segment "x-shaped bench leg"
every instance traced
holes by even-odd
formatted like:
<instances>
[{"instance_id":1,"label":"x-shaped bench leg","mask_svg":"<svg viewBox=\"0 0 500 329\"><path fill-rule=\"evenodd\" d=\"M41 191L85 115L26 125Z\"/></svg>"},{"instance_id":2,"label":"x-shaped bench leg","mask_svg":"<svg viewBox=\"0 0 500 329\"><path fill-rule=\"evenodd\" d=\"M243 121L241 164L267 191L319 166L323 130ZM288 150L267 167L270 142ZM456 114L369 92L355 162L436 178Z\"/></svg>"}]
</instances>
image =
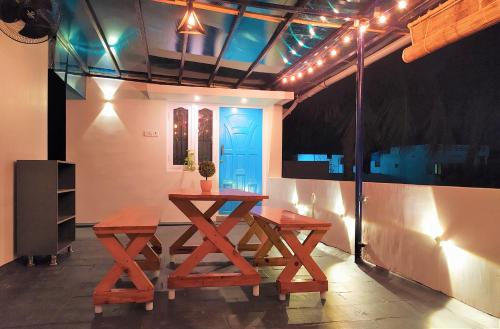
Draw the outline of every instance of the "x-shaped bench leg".
<instances>
[{"instance_id":1,"label":"x-shaped bench leg","mask_svg":"<svg viewBox=\"0 0 500 329\"><path fill-rule=\"evenodd\" d=\"M267 241L267 237L257 223L251 214L247 214L244 218L249 227L247 231L243 236L238 243L238 249L241 253L241 251L256 251ZM261 243L249 243L250 239L255 235Z\"/></svg>"},{"instance_id":2,"label":"x-shaped bench leg","mask_svg":"<svg viewBox=\"0 0 500 329\"><path fill-rule=\"evenodd\" d=\"M277 279L280 298L282 301L287 293L296 292L312 292L317 291L321 293L321 298L324 299L325 293L328 289L328 282L324 273L311 256L312 252L326 232L322 230L312 230L302 245L293 231L279 231L280 234L292 250L294 256L289 258L284 269ZM294 282L293 279L302 266L304 266L313 279L309 281Z\"/></svg>"},{"instance_id":3,"label":"x-shaped bench leg","mask_svg":"<svg viewBox=\"0 0 500 329\"><path fill-rule=\"evenodd\" d=\"M170 260L173 264L175 261L175 254L190 254L194 250L195 250L197 246L186 246L185 243L199 230L195 225L190 225L189 228L169 247ZM212 206L203 214L205 218L210 218L224 205L224 201L217 201L212 204Z\"/></svg>"},{"instance_id":4,"label":"x-shaped bench leg","mask_svg":"<svg viewBox=\"0 0 500 329\"><path fill-rule=\"evenodd\" d=\"M153 237L146 245L140 253L144 256L145 259L137 259L135 260L143 271L152 271L154 277L158 277L160 273L160 256L156 253L154 244L156 236ZM126 234L130 240L134 240L135 234ZM161 248L161 241L160 246Z\"/></svg>"},{"instance_id":5,"label":"x-shaped bench leg","mask_svg":"<svg viewBox=\"0 0 500 329\"><path fill-rule=\"evenodd\" d=\"M258 266L283 266L287 264L287 260L293 257L291 253L281 239L277 228L273 228L270 224L265 221L255 217L255 222L265 234L267 236L267 240L262 244L256 252L254 257L255 259L255 264ZM266 257L274 245L283 257Z\"/></svg>"},{"instance_id":6,"label":"x-shaped bench leg","mask_svg":"<svg viewBox=\"0 0 500 329\"><path fill-rule=\"evenodd\" d=\"M221 286L250 285L254 285L254 295L258 295L258 285L260 282L260 276L252 266L238 252L228 239L227 235L241 219L245 215L254 207L257 202L253 201L242 202L226 219L220 226L216 227L212 220L197 209L190 200L172 200L176 205L193 223L204 236L204 242L193 251L190 255L168 278L169 295L169 299L175 299L175 289L183 287L206 287ZM200 263L208 253L222 252L242 273L221 273L191 274L192 270Z\"/></svg>"},{"instance_id":7,"label":"x-shaped bench leg","mask_svg":"<svg viewBox=\"0 0 500 329\"><path fill-rule=\"evenodd\" d=\"M93 294L93 299L96 313L102 313L102 304L135 302L138 303L146 303L146 310L152 310L153 306L154 291L154 287L140 267L134 259L146 246L152 237L152 234L133 234L126 248L122 244L113 234L99 234L98 238L104 246L114 258L115 262L113 266L96 287ZM134 285L136 289L112 289L115 285L122 273L126 273Z\"/></svg>"}]
</instances>

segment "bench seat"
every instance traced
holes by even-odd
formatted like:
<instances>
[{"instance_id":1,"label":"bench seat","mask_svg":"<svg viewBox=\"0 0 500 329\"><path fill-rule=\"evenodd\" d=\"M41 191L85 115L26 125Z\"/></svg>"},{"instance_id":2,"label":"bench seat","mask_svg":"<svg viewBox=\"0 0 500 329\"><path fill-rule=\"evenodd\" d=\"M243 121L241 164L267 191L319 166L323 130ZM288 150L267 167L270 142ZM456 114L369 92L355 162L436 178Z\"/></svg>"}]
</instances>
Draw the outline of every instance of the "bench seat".
<instances>
[{"instance_id":1,"label":"bench seat","mask_svg":"<svg viewBox=\"0 0 500 329\"><path fill-rule=\"evenodd\" d=\"M327 229L332 225L329 222L298 214L292 212L284 209L265 206L260 206L258 207L254 207L251 212L252 215L270 223L277 225L280 230L314 230Z\"/></svg>"}]
</instances>

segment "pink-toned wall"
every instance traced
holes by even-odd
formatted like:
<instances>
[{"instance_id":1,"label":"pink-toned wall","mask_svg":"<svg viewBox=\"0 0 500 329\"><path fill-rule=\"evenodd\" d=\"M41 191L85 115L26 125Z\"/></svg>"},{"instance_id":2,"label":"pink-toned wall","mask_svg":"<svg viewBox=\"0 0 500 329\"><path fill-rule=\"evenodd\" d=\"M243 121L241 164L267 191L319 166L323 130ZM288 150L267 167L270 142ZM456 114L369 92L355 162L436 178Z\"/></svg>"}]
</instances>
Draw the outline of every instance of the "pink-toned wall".
<instances>
[{"instance_id":1,"label":"pink-toned wall","mask_svg":"<svg viewBox=\"0 0 500 329\"><path fill-rule=\"evenodd\" d=\"M14 161L21 159L46 159L47 153L47 87L48 49L46 43L38 45L27 45L15 42L0 32L0 70L1 74L0 85L0 221L0 266L14 259Z\"/></svg>"},{"instance_id":2,"label":"pink-toned wall","mask_svg":"<svg viewBox=\"0 0 500 329\"><path fill-rule=\"evenodd\" d=\"M500 189L491 189L373 183L364 183L364 193L367 198L364 208L363 242L367 243L363 257L370 262L456 298L476 308L498 317L500 313ZM354 183L348 182L276 178L268 181L270 204L286 208L331 221L333 225L323 241L352 254L354 239ZM435 241L438 236L443 240L440 244Z\"/></svg>"},{"instance_id":3,"label":"pink-toned wall","mask_svg":"<svg viewBox=\"0 0 500 329\"><path fill-rule=\"evenodd\" d=\"M168 193L181 188L199 188L199 182L201 178L197 172L173 171L167 170L167 146L171 133L167 133L167 110L172 108L166 99L149 99L148 85L142 83L105 81L105 87L99 86L102 81L91 77L87 81L87 92L85 100L67 100L67 160L76 162L77 168L76 182L77 186L76 210L78 223L93 223L121 208L139 204L163 206L162 222L186 222L185 218L168 199ZM261 107L263 111L263 165L264 187L268 177L281 177L281 123L282 107L278 105L258 106L252 103L253 99L249 97L245 107ZM157 130L160 137L154 138L142 136L145 130ZM185 101L193 101L194 91L185 95ZM154 87L156 97L163 89ZM210 108L218 110L219 104L212 104ZM112 99L109 106L105 107L106 99ZM213 143L218 146L218 136ZM218 181L217 174L212 180ZM241 91L238 100L243 96ZM218 122L214 122L214 126L218 126ZM109 92L114 95L104 95Z\"/></svg>"}]
</instances>

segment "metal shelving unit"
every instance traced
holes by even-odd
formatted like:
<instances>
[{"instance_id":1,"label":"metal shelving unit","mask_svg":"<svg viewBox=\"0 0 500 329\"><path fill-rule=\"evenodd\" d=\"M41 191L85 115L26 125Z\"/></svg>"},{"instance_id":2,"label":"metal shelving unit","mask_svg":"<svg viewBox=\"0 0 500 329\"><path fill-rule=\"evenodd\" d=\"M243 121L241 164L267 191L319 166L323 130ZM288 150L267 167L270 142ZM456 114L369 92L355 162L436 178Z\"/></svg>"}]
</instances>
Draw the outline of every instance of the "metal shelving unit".
<instances>
[{"instance_id":1,"label":"metal shelving unit","mask_svg":"<svg viewBox=\"0 0 500 329\"><path fill-rule=\"evenodd\" d=\"M71 245L75 238L76 213L75 204L75 196L76 192L75 183L75 164L63 161L49 160L18 160L16 164L16 208L16 255L28 257L28 266L34 266L34 256L43 255L51 255L50 265L57 265L57 254L65 250L72 252Z\"/></svg>"}]
</instances>

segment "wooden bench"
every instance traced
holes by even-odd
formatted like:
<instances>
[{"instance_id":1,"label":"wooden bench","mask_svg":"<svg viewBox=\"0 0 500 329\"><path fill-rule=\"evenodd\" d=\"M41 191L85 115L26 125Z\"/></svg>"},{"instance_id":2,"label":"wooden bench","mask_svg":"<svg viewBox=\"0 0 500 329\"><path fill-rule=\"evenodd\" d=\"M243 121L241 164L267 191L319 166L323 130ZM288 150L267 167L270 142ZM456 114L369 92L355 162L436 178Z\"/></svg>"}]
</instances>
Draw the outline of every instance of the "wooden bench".
<instances>
[{"instance_id":1,"label":"wooden bench","mask_svg":"<svg viewBox=\"0 0 500 329\"><path fill-rule=\"evenodd\" d=\"M268 239L257 249L255 256L255 262L257 266L285 266L277 280L280 300L285 300L288 293L297 292L320 292L321 299L325 299L328 288L328 281L326 276L311 256L311 253L331 226L332 225L328 222L297 214L284 209L263 206L253 208L251 213L255 221L266 235ZM299 281L293 281L294 277L303 265L311 276L313 280ZM298 231L311 231L302 244L296 234ZM282 257L266 257L273 246L281 253Z\"/></svg>"},{"instance_id":2,"label":"wooden bench","mask_svg":"<svg viewBox=\"0 0 500 329\"><path fill-rule=\"evenodd\" d=\"M154 236L160 221L160 210L153 208L129 208L120 211L106 218L93 227L96 236L113 257L116 262L96 287L93 293L93 301L95 308L95 313L102 313L102 304L127 303L131 302L140 303L146 303L146 310L153 310L154 286L143 271L154 271L154 275L158 277L160 270L160 258L154 250L161 251L161 242ZM127 275L135 287L130 289L119 289L113 288L123 272ZM125 247L116 236L119 234L126 235L130 241ZM142 254L145 258L140 260L135 259L138 254Z\"/></svg>"}]
</instances>

